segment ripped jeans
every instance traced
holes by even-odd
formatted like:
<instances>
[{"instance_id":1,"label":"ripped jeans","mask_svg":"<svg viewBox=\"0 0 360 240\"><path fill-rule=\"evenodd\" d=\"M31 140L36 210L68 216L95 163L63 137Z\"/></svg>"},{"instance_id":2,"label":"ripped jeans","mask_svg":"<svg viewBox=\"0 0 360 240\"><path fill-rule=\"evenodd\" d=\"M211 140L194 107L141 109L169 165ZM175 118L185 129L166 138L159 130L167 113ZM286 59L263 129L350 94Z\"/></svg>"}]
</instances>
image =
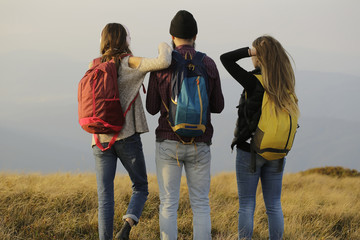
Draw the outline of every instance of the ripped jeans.
<instances>
[{"instance_id":1,"label":"ripped jeans","mask_svg":"<svg viewBox=\"0 0 360 240\"><path fill-rule=\"evenodd\" d=\"M93 152L95 159L98 199L98 227L100 240L104 240L113 239L114 200L114 181L118 158L120 161L128 173L132 183L132 195L126 213L122 219L131 218L137 223L142 213L148 194L148 185L146 169L141 139L139 134L135 134L125 139L116 141L114 145L109 149L103 152L95 144L93 147ZM104 146L108 144L104 142Z\"/></svg>"}]
</instances>

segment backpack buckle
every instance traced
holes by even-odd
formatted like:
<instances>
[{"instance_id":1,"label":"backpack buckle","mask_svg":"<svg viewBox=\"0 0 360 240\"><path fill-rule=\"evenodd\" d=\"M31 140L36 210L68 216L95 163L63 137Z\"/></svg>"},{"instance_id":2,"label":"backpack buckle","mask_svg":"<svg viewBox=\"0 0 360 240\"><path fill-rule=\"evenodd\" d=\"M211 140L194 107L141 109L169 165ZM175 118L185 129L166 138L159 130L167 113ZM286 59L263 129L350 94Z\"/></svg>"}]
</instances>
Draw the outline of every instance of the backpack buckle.
<instances>
[{"instance_id":1,"label":"backpack buckle","mask_svg":"<svg viewBox=\"0 0 360 240\"><path fill-rule=\"evenodd\" d=\"M190 63L187 67L190 69L188 70L194 71L195 69L195 65L194 65Z\"/></svg>"}]
</instances>

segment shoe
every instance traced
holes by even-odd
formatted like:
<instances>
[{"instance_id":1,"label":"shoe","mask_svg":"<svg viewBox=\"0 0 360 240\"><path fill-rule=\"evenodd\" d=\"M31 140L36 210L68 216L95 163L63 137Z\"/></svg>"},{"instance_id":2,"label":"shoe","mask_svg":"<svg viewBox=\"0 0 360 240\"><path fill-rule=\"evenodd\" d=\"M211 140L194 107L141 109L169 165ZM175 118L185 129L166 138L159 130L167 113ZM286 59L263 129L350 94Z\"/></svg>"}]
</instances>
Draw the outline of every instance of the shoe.
<instances>
[{"instance_id":1,"label":"shoe","mask_svg":"<svg viewBox=\"0 0 360 240\"><path fill-rule=\"evenodd\" d=\"M120 231L116 234L115 239L124 240L129 240L129 236L131 228L130 224L126 221L125 222Z\"/></svg>"}]
</instances>

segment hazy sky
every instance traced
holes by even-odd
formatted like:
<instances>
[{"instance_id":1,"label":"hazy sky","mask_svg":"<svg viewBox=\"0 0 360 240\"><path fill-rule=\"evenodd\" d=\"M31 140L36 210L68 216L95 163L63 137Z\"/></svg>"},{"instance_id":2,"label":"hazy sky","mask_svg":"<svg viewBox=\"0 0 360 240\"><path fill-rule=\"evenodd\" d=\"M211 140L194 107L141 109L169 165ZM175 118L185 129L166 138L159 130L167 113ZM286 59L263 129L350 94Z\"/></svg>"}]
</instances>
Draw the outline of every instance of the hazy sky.
<instances>
[{"instance_id":1,"label":"hazy sky","mask_svg":"<svg viewBox=\"0 0 360 240\"><path fill-rule=\"evenodd\" d=\"M251 44L252 40L262 34L270 34L279 39L296 60L297 69L323 70L336 72L353 71L355 75L359 75L356 58L360 55L360 46L358 42L360 35L360 16L357 12L360 8L360 2L356 0L337 1L333 0L319 0L315 1L307 0L298 1L278 0L248 0L194 1L190 0L178 1L155 0L149 1L104 1L88 0L66 1L45 0L19 1L1 0L0 17L0 25L1 53L23 50L28 50L63 55L79 61L83 61L91 58L98 53L98 41L101 30L107 22L118 22L123 23L129 27L133 39L132 48L137 55L152 56L156 53L157 44L161 41L169 41L170 37L168 32L170 20L179 9L186 9L193 13L198 23L199 31L197 42L199 49L204 49L211 56L217 60L219 54L230 49Z\"/></svg>"},{"instance_id":2,"label":"hazy sky","mask_svg":"<svg viewBox=\"0 0 360 240\"><path fill-rule=\"evenodd\" d=\"M192 12L198 23L197 49L207 53L217 64L222 79L229 79L230 75L225 71L218 58L224 52L250 45L255 38L263 34L270 34L279 40L295 60L297 71L310 71L346 74L359 78L360 37L359 16L360 2L357 0L337 1L333 0L301 1L277 0L224 0L218 1L200 0L173 1L163 0L141 1L119 1L78 0L74 1L36 0L0 0L0 99L2 103L0 107L1 130L7 129L11 135L14 131L21 132L13 143L22 146L23 136L39 136L26 140L34 143L40 139L58 139L63 142L72 139L76 143L86 141L85 145L78 146L87 154L81 154L82 158L87 158L91 148L86 148L90 138L85 132L70 130L63 126L70 126L77 130L77 84L86 70L88 62L99 55L100 32L108 22L117 22L125 24L130 29L133 53L138 56L156 57L158 43L164 41L170 43L169 25L172 18L178 10L185 9ZM21 152L23 148L8 147L8 139L0 138L1 150L11 155L10 151ZM235 83L223 82L223 88L226 100ZM3 155L0 159L0 168L9 168ZM236 103L226 102L226 111L231 112ZM33 164L28 169L44 169L42 165ZM17 165L19 169L27 171L27 166ZM155 122L149 131L154 132ZM244 66L251 67L249 60ZM40 147L39 152L45 150Z\"/></svg>"}]
</instances>

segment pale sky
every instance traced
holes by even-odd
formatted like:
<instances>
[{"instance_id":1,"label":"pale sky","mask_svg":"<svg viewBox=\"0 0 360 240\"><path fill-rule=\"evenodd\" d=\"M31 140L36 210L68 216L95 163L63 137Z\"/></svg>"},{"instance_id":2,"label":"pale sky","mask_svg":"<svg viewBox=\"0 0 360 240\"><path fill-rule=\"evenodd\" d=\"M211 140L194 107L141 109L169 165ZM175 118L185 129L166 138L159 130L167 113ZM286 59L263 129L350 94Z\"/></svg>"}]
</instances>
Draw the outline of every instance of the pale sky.
<instances>
[{"instance_id":1,"label":"pale sky","mask_svg":"<svg viewBox=\"0 0 360 240\"><path fill-rule=\"evenodd\" d=\"M98 53L98 37L103 26L109 22L119 22L128 26L133 37L132 48L139 55L154 55L157 44L161 41L169 41L170 37L168 31L170 21L178 9L187 9L194 14L199 26L198 47L207 50L208 54L217 60L219 55L225 50L251 44L252 40L262 34L270 34L279 39L296 60L298 69L317 70L330 70L334 72L354 71L358 69L355 59L360 55L360 48L358 41L360 34L360 17L358 13L360 2L356 0L337 1L333 0L301 1L275 0L248 0L194 1L190 0L178 1L155 0L151 1L84 1L80 0L74 1L35 0L29 1L21 0L19 1L1 0L0 17L1 53L23 50L29 50L63 55L79 61L89 58Z\"/></svg>"},{"instance_id":2,"label":"pale sky","mask_svg":"<svg viewBox=\"0 0 360 240\"><path fill-rule=\"evenodd\" d=\"M172 1L164 0L142 1L118 1L79 0L75 1L35 0L0 0L0 99L3 104L0 108L1 130L7 129L10 135L16 131L19 135L13 143L22 145L23 136L36 136L27 141L35 142L41 139L57 140L63 144L71 139L71 149L80 148L82 161L92 155L89 145L90 135L78 129L77 120L77 84L86 70L88 62L98 56L100 32L108 22L118 22L126 25L130 30L132 41L131 48L135 56L156 57L158 43L163 42L170 43L169 26L172 18L178 10L184 9L190 11L197 21L199 30L196 43L197 50L207 53L217 64L222 80L231 78L219 61L219 56L225 52L250 45L255 38L263 34L270 34L280 41L296 62L296 71L312 71L326 73L347 74L359 79L360 35L360 16L358 12L360 8L360 2L356 0L337 1L333 0L301 1L277 0L223 0L219 1L199 0ZM37 169L41 171L45 168L39 159L39 166L32 164L21 166L22 160L10 166L3 155L0 159L0 169L19 169L24 171ZM226 103L226 113L234 112L233 108L236 104L233 99L228 97L231 91L236 85L232 82L222 82ZM14 146L7 148L8 139L1 138L1 150L11 155L9 151L22 152ZM157 116L149 120L150 132L146 139L152 142ZM89 160L89 169L92 169L93 160ZM244 66L251 68L250 62L246 62ZM31 157L44 150L40 148ZM232 129L229 138L231 140Z\"/></svg>"}]
</instances>

